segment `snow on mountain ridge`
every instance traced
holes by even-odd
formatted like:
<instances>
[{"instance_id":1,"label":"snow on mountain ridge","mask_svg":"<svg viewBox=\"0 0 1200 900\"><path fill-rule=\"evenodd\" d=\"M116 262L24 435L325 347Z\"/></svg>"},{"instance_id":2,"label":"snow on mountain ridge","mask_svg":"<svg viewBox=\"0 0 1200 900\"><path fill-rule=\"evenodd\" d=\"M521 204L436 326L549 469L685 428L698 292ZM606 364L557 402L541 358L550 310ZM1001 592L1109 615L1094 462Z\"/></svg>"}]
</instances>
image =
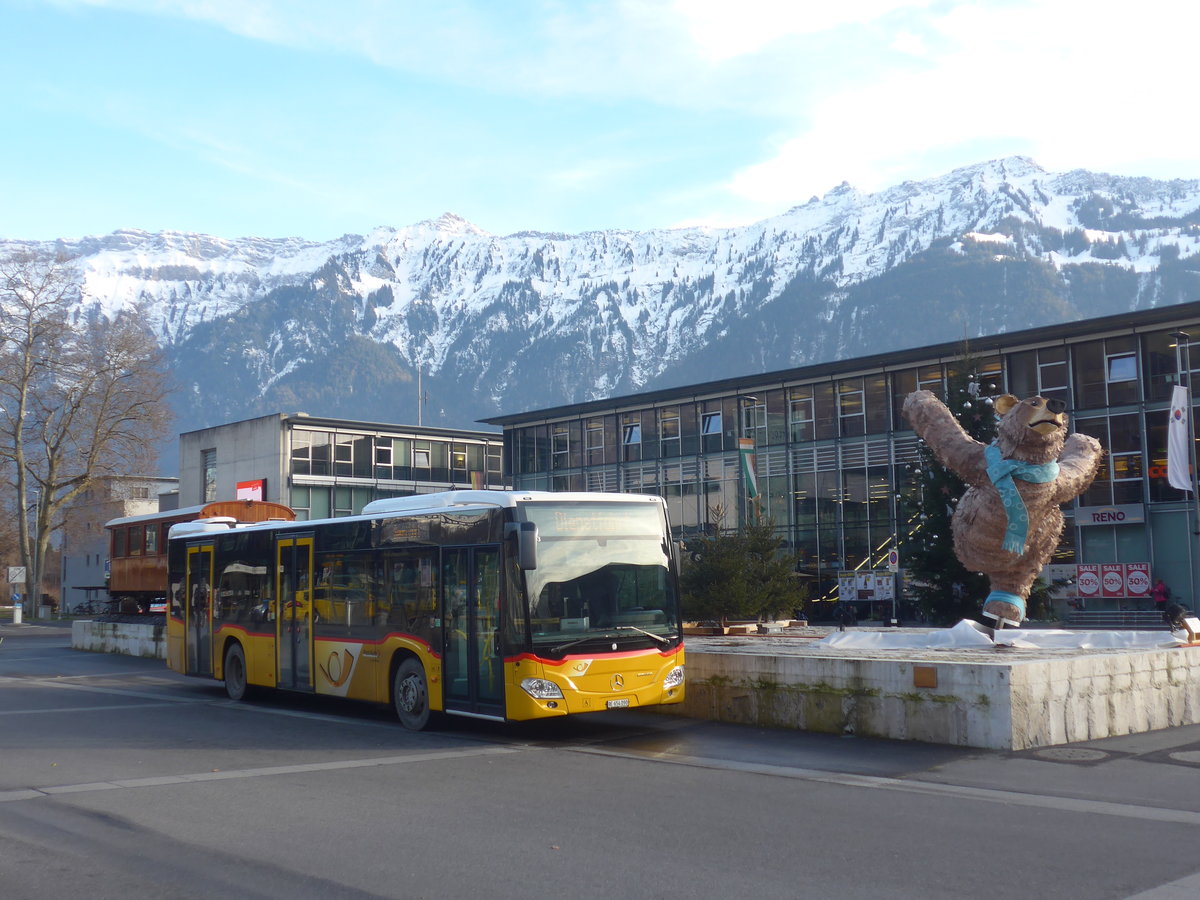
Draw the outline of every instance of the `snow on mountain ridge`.
<instances>
[{"instance_id":1,"label":"snow on mountain ridge","mask_svg":"<svg viewBox=\"0 0 1200 900\"><path fill-rule=\"evenodd\" d=\"M71 241L0 244L0 248L78 256L85 300L108 313L141 301L165 344L178 345L201 324L236 315L272 297L285 318L289 305L318 296L324 304L344 303L354 329L376 342L392 345L408 364L432 375L444 370L489 370L489 391L498 396L520 361L521 347L551 347L569 356L587 397L644 384L728 334L731 325L803 285L819 286L822 307L806 314L832 324L849 292L947 241L959 249L1002 232L1007 241L992 244L995 253L1031 253L1055 267L1097 262L1139 273L1152 271L1165 247L1175 246L1184 258L1200 251L1200 234L1152 224L1161 220L1180 220L1200 209L1200 182L1126 178L1082 172L1048 173L1029 158L1013 157L960 168L933 179L906 182L867 195L844 183L820 197L744 228L594 231L573 235L527 231L495 236L452 213L398 228L386 226L324 242L292 238L224 238L175 232L122 231ZM265 386L296 369L295 354L316 353L328 335L281 322L254 364ZM1078 232L1078 240L1065 243L1050 233ZM1101 258L1092 251L1100 244L1112 246ZM825 352L850 352L844 343Z\"/></svg>"}]
</instances>

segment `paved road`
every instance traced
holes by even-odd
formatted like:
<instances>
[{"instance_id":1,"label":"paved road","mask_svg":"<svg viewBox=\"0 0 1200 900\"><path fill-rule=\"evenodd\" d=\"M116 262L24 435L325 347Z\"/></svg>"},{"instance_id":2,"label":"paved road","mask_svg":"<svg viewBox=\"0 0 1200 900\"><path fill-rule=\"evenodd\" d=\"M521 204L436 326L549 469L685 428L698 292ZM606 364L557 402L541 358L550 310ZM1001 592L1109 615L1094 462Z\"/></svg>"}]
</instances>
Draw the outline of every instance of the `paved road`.
<instances>
[{"instance_id":1,"label":"paved road","mask_svg":"<svg viewBox=\"0 0 1200 900\"><path fill-rule=\"evenodd\" d=\"M1200 726L1031 752L1004 753L738 727L645 713L603 714L556 723L503 727L453 719L421 735L403 731L382 708L278 695L240 704L228 702L218 684L169 674L158 661L72 652L65 629L25 626L0 628L0 887L4 898L402 897L451 898L544 896L638 898L838 897L843 898L1194 898L1200 895Z\"/></svg>"}]
</instances>

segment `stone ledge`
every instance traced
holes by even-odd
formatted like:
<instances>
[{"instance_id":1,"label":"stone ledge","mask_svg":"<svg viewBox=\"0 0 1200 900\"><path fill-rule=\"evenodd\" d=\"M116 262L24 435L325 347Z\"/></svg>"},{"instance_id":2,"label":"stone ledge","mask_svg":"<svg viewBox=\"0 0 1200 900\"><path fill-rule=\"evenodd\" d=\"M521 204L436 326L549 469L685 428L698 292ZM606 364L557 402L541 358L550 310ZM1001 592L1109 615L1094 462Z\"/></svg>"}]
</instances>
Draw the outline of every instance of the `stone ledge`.
<instances>
[{"instance_id":1,"label":"stone ledge","mask_svg":"<svg viewBox=\"0 0 1200 900\"><path fill-rule=\"evenodd\" d=\"M100 622L89 620L75 620L72 624L72 648L93 652L112 653L149 658L166 659L166 630L164 624L136 624Z\"/></svg>"},{"instance_id":2,"label":"stone ledge","mask_svg":"<svg viewBox=\"0 0 1200 900\"><path fill-rule=\"evenodd\" d=\"M855 657L847 654L777 654L740 646L736 652L688 647L686 697L682 704L662 708L662 712L726 722L1004 750L1020 750L1200 723L1200 649L1186 648L1070 655L1062 658L964 660Z\"/></svg>"},{"instance_id":3,"label":"stone ledge","mask_svg":"<svg viewBox=\"0 0 1200 900\"><path fill-rule=\"evenodd\" d=\"M1200 647L1114 652L1032 653L1020 651L987 654L923 652L903 656L878 652L865 655L822 651L814 641L778 638L740 638L735 646L687 645L687 688L684 703L654 708L656 712L734 723L1004 750L1023 750L1200 723ZM83 650L165 659L165 625L74 621L71 647Z\"/></svg>"}]
</instances>

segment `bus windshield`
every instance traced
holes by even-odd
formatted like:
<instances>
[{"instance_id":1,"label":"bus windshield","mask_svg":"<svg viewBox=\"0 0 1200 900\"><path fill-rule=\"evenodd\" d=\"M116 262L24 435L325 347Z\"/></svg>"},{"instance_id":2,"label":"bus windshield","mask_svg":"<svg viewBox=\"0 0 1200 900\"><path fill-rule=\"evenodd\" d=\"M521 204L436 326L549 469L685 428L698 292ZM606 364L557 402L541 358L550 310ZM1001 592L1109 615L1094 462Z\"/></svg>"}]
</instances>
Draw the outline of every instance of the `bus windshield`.
<instances>
[{"instance_id":1,"label":"bus windshield","mask_svg":"<svg viewBox=\"0 0 1200 900\"><path fill-rule=\"evenodd\" d=\"M535 651L556 655L574 647L585 653L589 642L602 640L637 646L673 644L678 637L678 600L671 575L664 513L658 504L540 502L522 504L526 519L538 525L537 568L524 573L527 579L530 623Z\"/></svg>"}]
</instances>

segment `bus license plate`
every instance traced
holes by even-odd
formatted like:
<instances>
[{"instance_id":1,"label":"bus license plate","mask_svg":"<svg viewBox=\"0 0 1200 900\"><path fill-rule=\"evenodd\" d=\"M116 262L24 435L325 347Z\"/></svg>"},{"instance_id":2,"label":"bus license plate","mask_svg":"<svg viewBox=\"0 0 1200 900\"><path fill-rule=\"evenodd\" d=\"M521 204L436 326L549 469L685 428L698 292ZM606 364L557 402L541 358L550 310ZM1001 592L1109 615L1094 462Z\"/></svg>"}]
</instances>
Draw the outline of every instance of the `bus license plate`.
<instances>
[{"instance_id":1,"label":"bus license plate","mask_svg":"<svg viewBox=\"0 0 1200 900\"><path fill-rule=\"evenodd\" d=\"M628 708L630 704L629 698L623 698L621 699L612 699L607 701L607 708L611 709L620 708Z\"/></svg>"}]
</instances>

